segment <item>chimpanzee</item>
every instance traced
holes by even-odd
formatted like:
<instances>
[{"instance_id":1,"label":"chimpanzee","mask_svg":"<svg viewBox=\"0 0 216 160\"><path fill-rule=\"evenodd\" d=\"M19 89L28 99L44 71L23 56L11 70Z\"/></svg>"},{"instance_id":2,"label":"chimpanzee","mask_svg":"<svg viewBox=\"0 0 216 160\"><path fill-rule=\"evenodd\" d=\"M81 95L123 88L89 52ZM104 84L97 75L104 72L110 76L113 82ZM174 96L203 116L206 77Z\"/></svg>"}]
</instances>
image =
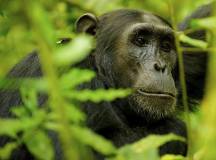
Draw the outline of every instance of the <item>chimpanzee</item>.
<instances>
[{"instance_id":1,"label":"chimpanzee","mask_svg":"<svg viewBox=\"0 0 216 160\"><path fill-rule=\"evenodd\" d=\"M89 103L82 104L82 107L88 116L87 124L92 130L112 141L118 147L134 142L150 134L160 134L173 133L187 138L186 127L184 123L177 118L177 111L181 109L181 92L181 88L179 84L176 47L175 45L174 32L171 26L167 21L160 17L151 13L137 10L126 9L122 9L107 13L99 17L89 14L85 14L78 19L76 24L77 32L84 32L95 36L96 42L96 47L88 57L76 66L94 70L98 76L89 83L81 86L83 88L97 89L98 88L131 88L135 91L129 97L122 99L118 99L113 102L103 102L99 104ZM202 98L205 79L207 57L207 53L197 54L188 54L184 55L184 62L189 101L192 103ZM35 77L42 76L39 59L36 53L32 53L13 68L8 75L10 77ZM15 91L2 91L0 94L0 117L7 117L11 114L9 111L10 107L21 103L19 93ZM187 144L183 142L172 141L160 147L160 155L168 153L186 155L187 151ZM185 30L188 26L188 22L192 18L209 16L211 9L210 5L201 8L183 22L180 26L180 30ZM31 159L27 151L23 149L15 151L11 159ZM206 33L202 31L198 31L190 35L194 37L204 39ZM61 159L59 146L57 146L56 159ZM4 145L6 140L2 138L0 141L0 145ZM45 98L39 99L40 104L44 102Z\"/></svg>"}]
</instances>

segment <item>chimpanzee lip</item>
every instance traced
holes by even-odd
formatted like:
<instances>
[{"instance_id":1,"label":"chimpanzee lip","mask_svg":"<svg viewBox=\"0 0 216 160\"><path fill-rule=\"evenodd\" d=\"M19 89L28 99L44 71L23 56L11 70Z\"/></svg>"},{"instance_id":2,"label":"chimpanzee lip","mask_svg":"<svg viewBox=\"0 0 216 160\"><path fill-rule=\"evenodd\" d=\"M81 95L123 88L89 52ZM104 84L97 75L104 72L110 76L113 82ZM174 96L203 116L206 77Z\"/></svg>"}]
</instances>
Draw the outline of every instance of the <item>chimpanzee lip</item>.
<instances>
[{"instance_id":1,"label":"chimpanzee lip","mask_svg":"<svg viewBox=\"0 0 216 160\"><path fill-rule=\"evenodd\" d=\"M152 92L146 91L143 89L138 89L137 92L142 95L148 96L163 97L168 97L175 98L177 97L173 94L168 92Z\"/></svg>"}]
</instances>

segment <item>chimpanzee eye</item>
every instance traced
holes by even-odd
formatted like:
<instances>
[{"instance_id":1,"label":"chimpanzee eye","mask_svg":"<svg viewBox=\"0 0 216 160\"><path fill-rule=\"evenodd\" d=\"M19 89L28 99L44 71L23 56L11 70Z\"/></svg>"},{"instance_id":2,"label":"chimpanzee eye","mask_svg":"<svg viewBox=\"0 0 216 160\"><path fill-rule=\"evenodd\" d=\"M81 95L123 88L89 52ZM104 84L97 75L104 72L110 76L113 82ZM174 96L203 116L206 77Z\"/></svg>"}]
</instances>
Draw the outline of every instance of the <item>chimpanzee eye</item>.
<instances>
[{"instance_id":1,"label":"chimpanzee eye","mask_svg":"<svg viewBox=\"0 0 216 160\"><path fill-rule=\"evenodd\" d=\"M161 42L161 49L166 52L170 52L172 48L171 43L170 41L165 40Z\"/></svg>"},{"instance_id":2,"label":"chimpanzee eye","mask_svg":"<svg viewBox=\"0 0 216 160\"><path fill-rule=\"evenodd\" d=\"M137 35L139 36L136 36L134 40L134 44L140 47L143 47L147 45L148 44L148 40L142 35Z\"/></svg>"}]
</instances>

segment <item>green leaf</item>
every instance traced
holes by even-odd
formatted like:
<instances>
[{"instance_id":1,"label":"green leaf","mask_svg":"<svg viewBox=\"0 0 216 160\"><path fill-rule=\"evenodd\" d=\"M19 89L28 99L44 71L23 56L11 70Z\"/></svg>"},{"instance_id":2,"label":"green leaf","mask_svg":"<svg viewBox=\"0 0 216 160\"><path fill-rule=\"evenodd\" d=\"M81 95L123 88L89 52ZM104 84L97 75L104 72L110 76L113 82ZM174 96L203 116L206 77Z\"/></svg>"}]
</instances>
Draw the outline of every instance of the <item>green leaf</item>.
<instances>
[{"instance_id":1,"label":"green leaf","mask_svg":"<svg viewBox=\"0 0 216 160\"><path fill-rule=\"evenodd\" d=\"M68 120L73 122L76 123L84 122L84 121L86 118L85 114L81 111L79 107L75 106L72 104L68 104L66 105L65 106L66 115L68 119ZM58 114L56 114L52 112L52 114L51 112L48 116L50 120L51 119L58 120L60 115Z\"/></svg>"},{"instance_id":2,"label":"green leaf","mask_svg":"<svg viewBox=\"0 0 216 160\"><path fill-rule=\"evenodd\" d=\"M134 157L136 157L136 160L158 160L160 159L158 153L157 149L156 148L152 149L145 150L144 152L136 153L132 150L131 149L129 146L126 150L126 148L119 154L117 154L117 156L113 158L108 158L108 160L134 160Z\"/></svg>"},{"instance_id":3,"label":"green leaf","mask_svg":"<svg viewBox=\"0 0 216 160\"><path fill-rule=\"evenodd\" d=\"M14 115L19 118L29 117L29 113L24 106L15 106L17 107L12 107L10 110L13 114Z\"/></svg>"},{"instance_id":4,"label":"green leaf","mask_svg":"<svg viewBox=\"0 0 216 160\"><path fill-rule=\"evenodd\" d=\"M38 32L34 34L41 37L46 41L46 43L50 46L54 48L54 46L56 39L54 29L50 20L49 15L45 9L45 8L40 2L36 1L28 1L28 3L26 3L29 7L26 9L29 17L31 20L32 26L36 26L35 31L37 31Z\"/></svg>"},{"instance_id":5,"label":"green leaf","mask_svg":"<svg viewBox=\"0 0 216 160\"><path fill-rule=\"evenodd\" d=\"M199 48L206 49L208 47L208 43L207 43L204 41L196 39L191 38L182 33L183 34L180 34L179 38L181 42L183 42Z\"/></svg>"},{"instance_id":6,"label":"green leaf","mask_svg":"<svg viewBox=\"0 0 216 160\"><path fill-rule=\"evenodd\" d=\"M9 159L11 154L14 149L18 147L18 144L15 142L10 142L12 143L8 143L2 148L0 148L0 159L3 160L8 160Z\"/></svg>"},{"instance_id":7,"label":"green leaf","mask_svg":"<svg viewBox=\"0 0 216 160\"><path fill-rule=\"evenodd\" d=\"M85 89L87 90L73 91L71 91L63 93L65 97L72 99L75 99L81 101L81 102L90 101L97 103L101 102L102 101L111 101L117 98L123 98L131 94L131 90L129 89L112 89L104 90L106 89L89 90Z\"/></svg>"},{"instance_id":8,"label":"green leaf","mask_svg":"<svg viewBox=\"0 0 216 160\"><path fill-rule=\"evenodd\" d=\"M36 78L1 78L0 76L0 88L7 89L20 89L22 87L30 88L32 89L36 89L38 91L43 91L43 92L47 90L47 85L46 81L42 78L34 79Z\"/></svg>"},{"instance_id":9,"label":"green leaf","mask_svg":"<svg viewBox=\"0 0 216 160\"><path fill-rule=\"evenodd\" d=\"M40 110L35 114L37 116L31 117L23 117L20 119L0 119L0 125L1 127L0 131L0 135L6 135L17 138L16 137L16 134L21 131L23 131L30 130L36 128L43 123L43 122L46 117L46 113L44 111Z\"/></svg>"},{"instance_id":10,"label":"green leaf","mask_svg":"<svg viewBox=\"0 0 216 160\"><path fill-rule=\"evenodd\" d=\"M0 124L1 128L0 131L0 135L8 135L12 137L16 137L16 134L21 131L22 131L23 127L23 125L22 121L21 121L17 119L0 119Z\"/></svg>"},{"instance_id":11,"label":"green leaf","mask_svg":"<svg viewBox=\"0 0 216 160\"><path fill-rule=\"evenodd\" d=\"M83 143L92 147L93 148L97 151L105 155L115 154L117 150L113 144L109 141L102 137L103 136L98 135L90 130L91 129L86 128L82 128L77 126L72 126L71 129L72 134L75 138Z\"/></svg>"},{"instance_id":12,"label":"green leaf","mask_svg":"<svg viewBox=\"0 0 216 160\"><path fill-rule=\"evenodd\" d=\"M159 156L157 151L158 147L164 144L169 141L174 140L184 141L184 138L182 138L176 135L172 134L168 134L166 135L150 135L140 140L139 141L129 145L126 145L118 149L117 156L109 160L133 160L135 156L136 158L136 160L148 159L155 160L159 160Z\"/></svg>"},{"instance_id":13,"label":"green leaf","mask_svg":"<svg viewBox=\"0 0 216 160\"><path fill-rule=\"evenodd\" d=\"M93 38L89 36L85 35L78 35L74 40L64 47L60 48L54 56L54 60L56 64L62 66L67 65L71 65L75 63L79 62L85 58L90 52L92 48L92 44Z\"/></svg>"},{"instance_id":14,"label":"green leaf","mask_svg":"<svg viewBox=\"0 0 216 160\"><path fill-rule=\"evenodd\" d=\"M159 160L160 159L158 154L158 150L155 148L153 149L149 149L143 152L143 154L141 154L140 160L146 159L147 160ZM136 156L135 154L134 156Z\"/></svg>"},{"instance_id":15,"label":"green leaf","mask_svg":"<svg viewBox=\"0 0 216 160\"><path fill-rule=\"evenodd\" d=\"M85 69L80 69L77 68L70 70L70 72L65 74L60 78L61 84L61 85L63 88L64 89L69 89L73 88L78 85L82 83L90 81L93 77L94 79L95 73L93 71Z\"/></svg>"},{"instance_id":16,"label":"green leaf","mask_svg":"<svg viewBox=\"0 0 216 160\"><path fill-rule=\"evenodd\" d=\"M23 87L20 89L21 93L22 100L26 108L32 113L34 113L37 109L38 102L37 98L37 94L35 90L31 88L30 89L25 87Z\"/></svg>"},{"instance_id":17,"label":"green leaf","mask_svg":"<svg viewBox=\"0 0 216 160\"><path fill-rule=\"evenodd\" d=\"M80 110L80 107L75 106L72 104L67 104L65 107L66 112L68 119L69 120L70 120L77 123L81 122L85 122L84 121L86 118L85 114Z\"/></svg>"},{"instance_id":18,"label":"green leaf","mask_svg":"<svg viewBox=\"0 0 216 160\"><path fill-rule=\"evenodd\" d=\"M162 145L168 142L169 141L173 140L184 141L184 138L181 137L171 133L170 134L164 135L150 135L143 139L137 142L130 146L132 147L134 151L139 152L141 152L150 148L157 148Z\"/></svg>"},{"instance_id":19,"label":"green leaf","mask_svg":"<svg viewBox=\"0 0 216 160\"><path fill-rule=\"evenodd\" d=\"M29 151L37 158L41 160L53 160L54 158L54 152L52 144L50 139L47 134L43 131L39 130L34 130L27 132L26 132L23 137L24 142L26 145Z\"/></svg>"},{"instance_id":20,"label":"green leaf","mask_svg":"<svg viewBox=\"0 0 216 160\"><path fill-rule=\"evenodd\" d=\"M206 29L213 30L216 28L216 17L213 16L211 17L199 19L196 19L192 20L190 24L193 29L198 29L202 28Z\"/></svg>"},{"instance_id":21,"label":"green leaf","mask_svg":"<svg viewBox=\"0 0 216 160\"><path fill-rule=\"evenodd\" d=\"M162 155L161 160L186 160L186 158L180 155L170 155L168 154L163 156Z\"/></svg>"}]
</instances>

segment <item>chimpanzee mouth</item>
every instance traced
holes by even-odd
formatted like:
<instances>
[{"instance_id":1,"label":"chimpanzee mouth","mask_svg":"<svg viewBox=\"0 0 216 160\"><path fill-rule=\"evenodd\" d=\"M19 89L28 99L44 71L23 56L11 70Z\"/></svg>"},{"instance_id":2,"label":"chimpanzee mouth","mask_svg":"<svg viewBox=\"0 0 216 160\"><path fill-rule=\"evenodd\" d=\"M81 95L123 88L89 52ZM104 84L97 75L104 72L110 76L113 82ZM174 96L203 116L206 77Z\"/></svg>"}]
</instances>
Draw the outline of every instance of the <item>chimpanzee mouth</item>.
<instances>
[{"instance_id":1,"label":"chimpanzee mouth","mask_svg":"<svg viewBox=\"0 0 216 160\"><path fill-rule=\"evenodd\" d=\"M137 92L142 95L147 96L157 97L172 98L176 98L176 97L173 93L165 92L152 92L146 91L143 89L138 89Z\"/></svg>"}]
</instances>

